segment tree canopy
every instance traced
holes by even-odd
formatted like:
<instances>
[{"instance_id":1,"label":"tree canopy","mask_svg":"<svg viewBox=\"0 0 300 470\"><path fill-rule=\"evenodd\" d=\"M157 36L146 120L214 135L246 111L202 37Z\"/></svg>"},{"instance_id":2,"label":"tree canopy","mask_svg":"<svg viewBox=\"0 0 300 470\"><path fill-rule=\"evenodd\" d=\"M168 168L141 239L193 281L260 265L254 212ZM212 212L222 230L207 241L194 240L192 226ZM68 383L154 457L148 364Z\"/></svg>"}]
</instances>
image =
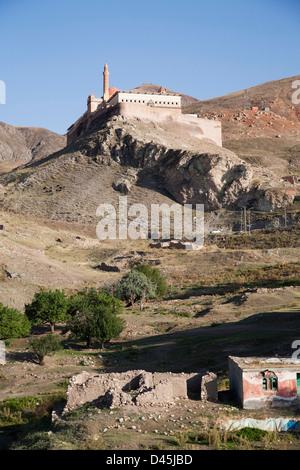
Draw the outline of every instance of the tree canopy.
<instances>
[{"instance_id":1,"label":"tree canopy","mask_svg":"<svg viewBox=\"0 0 300 470\"><path fill-rule=\"evenodd\" d=\"M16 309L10 308L0 303L0 339L3 340L12 338L16 338L23 337L29 334L31 326L30 322L26 316Z\"/></svg>"},{"instance_id":2,"label":"tree canopy","mask_svg":"<svg viewBox=\"0 0 300 470\"><path fill-rule=\"evenodd\" d=\"M34 324L50 324L52 334L54 331L56 323L63 322L67 320L68 299L64 291L57 289L53 291L52 290L46 291L42 290L36 293L35 294L33 299L30 304L25 305L25 313L28 319Z\"/></svg>"},{"instance_id":3,"label":"tree canopy","mask_svg":"<svg viewBox=\"0 0 300 470\"><path fill-rule=\"evenodd\" d=\"M69 302L69 307L68 311L70 318L66 326L65 331L70 331L72 337L86 341L86 346L90 348L91 340L99 340L104 348L104 344L120 334L124 327L124 321L118 316L122 313L123 307L119 300L104 291L97 291L93 289L87 289L77 293L70 297Z\"/></svg>"}]
</instances>

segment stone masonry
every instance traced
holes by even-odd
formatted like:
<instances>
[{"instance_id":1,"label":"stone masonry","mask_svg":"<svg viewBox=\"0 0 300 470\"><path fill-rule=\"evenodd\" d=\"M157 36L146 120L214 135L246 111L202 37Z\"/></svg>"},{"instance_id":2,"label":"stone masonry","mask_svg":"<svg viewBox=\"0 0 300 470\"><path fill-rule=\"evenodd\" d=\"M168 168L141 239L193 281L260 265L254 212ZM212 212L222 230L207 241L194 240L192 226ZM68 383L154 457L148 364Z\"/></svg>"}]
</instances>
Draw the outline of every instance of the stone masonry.
<instances>
[{"instance_id":1,"label":"stone masonry","mask_svg":"<svg viewBox=\"0 0 300 470\"><path fill-rule=\"evenodd\" d=\"M84 371L70 379L67 394L67 402L62 414L68 412L87 403L98 403L106 407L112 408L124 405L141 406L157 406L169 404L175 404L176 400L184 400L189 398L213 401L217 401L218 396L217 387L217 376L211 372L201 373L161 373L155 372L153 373L142 370L133 370L125 372L97 374L89 373Z\"/></svg>"}]
</instances>

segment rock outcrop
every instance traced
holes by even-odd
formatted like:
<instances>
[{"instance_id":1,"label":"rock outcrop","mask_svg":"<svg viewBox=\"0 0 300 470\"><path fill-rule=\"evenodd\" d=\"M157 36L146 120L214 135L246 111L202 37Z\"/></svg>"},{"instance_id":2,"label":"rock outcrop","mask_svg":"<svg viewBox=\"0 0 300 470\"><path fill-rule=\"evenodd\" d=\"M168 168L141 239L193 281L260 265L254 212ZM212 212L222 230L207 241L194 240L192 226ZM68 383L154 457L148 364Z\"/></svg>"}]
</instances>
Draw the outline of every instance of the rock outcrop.
<instances>
[{"instance_id":1,"label":"rock outcrop","mask_svg":"<svg viewBox=\"0 0 300 470\"><path fill-rule=\"evenodd\" d=\"M171 155L170 158L165 158L159 168L159 173L162 177L164 186L175 198L180 204L204 204L206 210L214 210L223 207L229 208L233 206L239 197L247 191L251 183L253 172L250 165L243 162L233 155L224 155L220 152L215 154L205 153L195 155L187 152Z\"/></svg>"},{"instance_id":2,"label":"rock outcrop","mask_svg":"<svg viewBox=\"0 0 300 470\"><path fill-rule=\"evenodd\" d=\"M268 212L286 207L292 204L295 198L299 193L299 188L293 188L292 185L287 184L276 181L270 181L270 183L265 183L259 184L250 189L239 201L241 205L245 205L252 206L255 210L259 211Z\"/></svg>"}]
</instances>

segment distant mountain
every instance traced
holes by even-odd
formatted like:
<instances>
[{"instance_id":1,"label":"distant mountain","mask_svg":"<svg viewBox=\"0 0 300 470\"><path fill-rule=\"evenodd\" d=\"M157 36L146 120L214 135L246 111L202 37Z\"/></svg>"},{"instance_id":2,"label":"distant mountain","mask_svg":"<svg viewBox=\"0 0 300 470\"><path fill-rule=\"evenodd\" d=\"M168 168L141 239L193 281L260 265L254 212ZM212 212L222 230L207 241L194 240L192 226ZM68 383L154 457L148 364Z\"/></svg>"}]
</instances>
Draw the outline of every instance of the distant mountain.
<instances>
[{"instance_id":1,"label":"distant mountain","mask_svg":"<svg viewBox=\"0 0 300 470\"><path fill-rule=\"evenodd\" d=\"M62 149L66 144L66 137L43 128L33 127L19 127L13 126L0 122L0 172L2 167L5 168L10 166L17 166L18 164L26 163L32 160L37 160Z\"/></svg>"},{"instance_id":2,"label":"distant mountain","mask_svg":"<svg viewBox=\"0 0 300 470\"><path fill-rule=\"evenodd\" d=\"M157 85L148 83L145 83L135 88L129 91L151 92L156 93L157 93L161 87ZM176 92L170 90L165 87L166 92L171 93L175 93L181 95L182 100L182 105L183 107L198 102L199 100L191 96Z\"/></svg>"},{"instance_id":3,"label":"distant mountain","mask_svg":"<svg viewBox=\"0 0 300 470\"><path fill-rule=\"evenodd\" d=\"M300 107L292 103L292 95L295 90L291 87L293 82L300 79L300 75L295 76L274 81L270 81L247 89L248 101L248 107L257 106L261 109L263 107L269 107L272 112L289 119L298 119L300 122ZM231 110L240 110L244 109L245 97L245 89L215 98L195 102L190 104L185 110L185 112L192 113L196 113L200 114L214 111Z\"/></svg>"},{"instance_id":4,"label":"distant mountain","mask_svg":"<svg viewBox=\"0 0 300 470\"><path fill-rule=\"evenodd\" d=\"M300 75L268 82L249 88L247 92L248 110L244 110L245 98L245 89L215 98L196 102L184 107L183 112L197 114L201 117L220 120L222 124L222 130L223 146L234 152L241 158L252 164L271 169L280 175L291 174L299 175L300 171L300 106L292 103L292 96L296 89L292 87L293 82L300 79ZM250 108L258 107L257 111Z\"/></svg>"}]
</instances>

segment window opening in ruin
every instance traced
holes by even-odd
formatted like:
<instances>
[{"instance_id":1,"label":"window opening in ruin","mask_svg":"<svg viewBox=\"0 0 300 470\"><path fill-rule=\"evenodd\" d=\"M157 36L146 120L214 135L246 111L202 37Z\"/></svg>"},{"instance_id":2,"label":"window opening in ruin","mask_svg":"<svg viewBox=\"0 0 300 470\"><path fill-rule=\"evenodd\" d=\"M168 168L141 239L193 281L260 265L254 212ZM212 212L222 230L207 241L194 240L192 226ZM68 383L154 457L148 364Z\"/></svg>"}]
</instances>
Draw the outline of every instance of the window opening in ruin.
<instances>
[{"instance_id":1,"label":"window opening in ruin","mask_svg":"<svg viewBox=\"0 0 300 470\"><path fill-rule=\"evenodd\" d=\"M275 377L264 377L262 381L262 386L264 391L278 391L278 379Z\"/></svg>"}]
</instances>

